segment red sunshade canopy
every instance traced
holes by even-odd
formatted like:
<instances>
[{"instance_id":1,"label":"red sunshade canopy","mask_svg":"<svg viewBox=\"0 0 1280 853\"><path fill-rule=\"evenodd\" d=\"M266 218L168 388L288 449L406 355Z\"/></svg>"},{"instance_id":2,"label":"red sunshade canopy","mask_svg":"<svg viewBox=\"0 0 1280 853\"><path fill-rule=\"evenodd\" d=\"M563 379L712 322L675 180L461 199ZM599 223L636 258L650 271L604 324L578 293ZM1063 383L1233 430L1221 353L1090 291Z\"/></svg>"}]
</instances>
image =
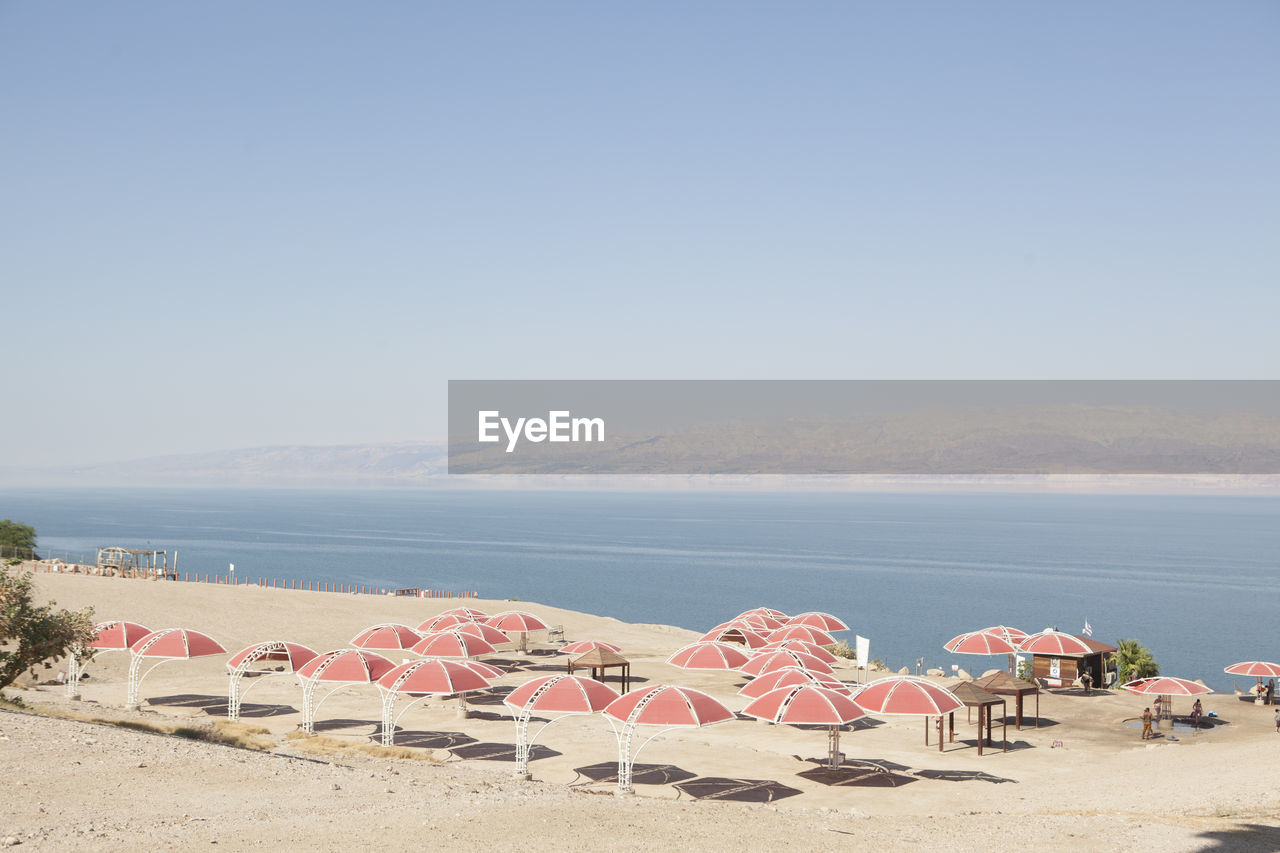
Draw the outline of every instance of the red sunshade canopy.
<instances>
[{"instance_id":1,"label":"red sunshade canopy","mask_svg":"<svg viewBox=\"0 0 1280 853\"><path fill-rule=\"evenodd\" d=\"M377 685L381 688L392 692L424 694L449 695L484 689L489 686L489 679L471 668L459 662L443 660L414 661L394 667L377 679Z\"/></svg>"},{"instance_id":2,"label":"red sunshade canopy","mask_svg":"<svg viewBox=\"0 0 1280 853\"><path fill-rule=\"evenodd\" d=\"M491 626L481 622L465 622L452 629L460 633L479 638L496 647L497 646L510 643L510 638L503 632Z\"/></svg>"},{"instance_id":3,"label":"red sunshade canopy","mask_svg":"<svg viewBox=\"0 0 1280 853\"><path fill-rule=\"evenodd\" d=\"M785 623L789 616L782 611L766 607L758 607L743 612L736 618L740 618L758 614L769 618L778 620Z\"/></svg>"},{"instance_id":4,"label":"red sunshade canopy","mask_svg":"<svg viewBox=\"0 0 1280 853\"><path fill-rule=\"evenodd\" d=\"M411 647L410 651L425 657L466 658L494 652L496 648L485 640L458 630L430 634L422 638Z\"/></svg>"},{"instance_id":5,"label":"red sunshade canopy","mask_svg":"<svg viewBox=\"0 0 1280 853\"><path fill-rule=\"evenodd\" d=\"M547 629L548 625L538 617L530 613L522 611L507 611L488 618L485 623L505 632L527 633L534 631Z\"/></svg>"},{"instance_id":6,"label":"red sunshade canopy","mask_svg":"<svg viewBox=\"0 0 1280 853\"><path fill-rule=\"evenodd\" d=\"M106 621L95 626L95 638L87 647L102 650L122 650L131 648L139 639L151 633L151 629L137 623L126 621Z\"/></svg>"},{"instance_id":7,"label":"red sunshade canopy","mask_svg":"<svg viewBox=\"0 0 1280 853\"><path fill-rule=\"evenodd\" d=\"M811 611L791 617L788 621L787 625L804 625L828 632L849 630L849 626L843 621L831 614L823 612Z\"/></svg>"},{"instance_id":8,"label":"red sunshade canopy","mask_svg":"<svg viewBox=\"0 0 1280 853\"><path fill-rule=\"evenodd\" d=\"M845 684L827 676L793 667L787 667L771 671L751 680L738 691L739 695L752 699L758 698L766 693L779 688L807 684L815 684L830 689L844 692L849 696L850 690Z\"/></svg>"},{"instance_id":9,"label":"red sunshade canopy","mask_svg":"<svg viewBox=\"0 0 1280 853\"><path fill-rule=\"evenodd\" d=\"M470 619L463 615L456 613L441 613L419 624L416 629L421 633L434 633L453 629L466 624L473 624L475 620Z\"/></svg>"},{"instance_id":10,"label":"red sunshade canopy","mask_svg":"<svg viewBox=\"0 0 1280 853\"><path fill-rule=\"evenodd\" d=\"M719 642L696 642L680 649L667 658L667 663L685 669L712 670L738 670L751 659L751 655L739 645Z\"/></svg>"},{"instance_id":11,"label":"red sunshade canopy","mask_svg":"<svg viewBox=\"0 0 1280 853\"><path fill-rule=\"evenodd\" d=\"M800 725L842 725L865 716L865 710L857 705L847 694L814 684L800 684L781 687L764 694L750 703L742 712L747 715L779 724Z\"/></svg>"},{"instance_id":12,"label":"red sunshade canopy","mask_svg":"<svg viewBox=\"0 0 1280 853\"><path fill-rule=\"evenodd\" d=\"M759 654L741 667L742 672L751 676L758 676L774 670L789 667L796 667L823 674L832 674L833 670L829 665L816 657L800 651L790 649Z\"/></svg>"},{"instance_id":13,"label":"red sunshade canopy","mask_svg":"<svg viewBox=\"0 0 1280 853\"><path fill-rule=\"evenodd\" d=\"M305 664L296 672L300 678L311 679L326 682L359 683L373 683L396 666L393 662L382 656L370 651L354 649L343 649L322 653Z\"/></svg>"},{"instance_id":14,"label":"red sunshade canopy","mask_svg":"<svg viewBox=\"0 0 1280 853\"><path fill-rule=\"evenodd\" d=\"M1095 650L1080 638L1063 632L1049 630L1028 636L1019 646L1018 650L1024 653L1047 655L1078 656L1094 654Z\"/></svg>"},{"instance_id":15,"label":"red sunshade canopy","mask_svg":"<svg viewBox=\"0 0 1280 853\"><path fill-rule=\"evenodd\" d=\"M798 639L821 646L828 646L835 645L836 641L829 633L824 630L806 625L789 625L770 633L767 638L769 642L779 642L791 639Z\"/></svg>"},{"instance_id":16,"label":"red sunshade canopy","mask_svg":"<svg viewBox=\"0 0 1280 853\"><path fill-rule=\"evenodd\" d=\"M585 640L567 644L559 648L557 652L562 654L577 655L584 654L595 649L601 649L615 653L621 652L621 647L610 643L592 640Z\"/></svg>"},{"instance_id":17,"label":"red sunshade canopy","mask_svg":"<svg viewBox=\"0 0 1280 853\"><path fill-rule=\"evenodd\" d=\"M818 658L825 663L832 664L836 663L839 659L835 654L820 646L797 638L770 643L761 648L760 652L767 652L783 650L793 650L803 652Z\"/></svg>"},{"instance_id":18,"label":"red sunshade canopy","mask_svg":"<svg viewBox=\"0 0 1280 853\"><path fill-rule=\"evenodd\" d=\"M504 670L485 662L467 659L456 660L456 662L476 672L489 680L500 678L506 674Z\"/></svg>"},{"instance_id":19,"label":"red sunshade canopy","mask_svg":"<svg viewBox=\"0 0 1280 853\"><path fill-rule=\"evenodd\" d=\"M1224 671L1228 674L1247 676L1254 676L1260 678L1280 678L1280 664L1261 661L1247 661L1230 665Z\"/></svg>"},{"instance_id":20,"label":"red sunshade canopy","mask_svg":"<svg viewBox=\"0 0 1280 853\"><path fill-rule=\"evenodd\" d=\"M752 650L764 647L768 643L764 635L749 628L730 625L726 627L714 629L701 636L699 642L723 642L736 643Z\"/></svg>"},{"instance_id":21,"label":"red sunshade canopy","mask_svg":"<svg viewBox=\"0 0 1280 853\"><path fill-rule=\"evenodd\" d=\"M1017 646L1030 635L1026 632L1014 627L999 625L981 629L981 633L989 633L1001 638L1013 645Z\"/></svg>"},{"instance_id":22,"label":"red sunshade canopy","mask_svg":"<svg viewBox=\"0 0 1280 853\"><path fill-rule=\"evenodd\" d=\"M960 635L944 644L944 649L955 654L996 655L1003 654L1015 654L1018 650L1016 646L1008 641L994 634L980 631Z\"/></svg>"},{"instance_id":23,"label":"red sunshade canopy","mask_svg":"<svg viewBox=\"0 0 1280 853\"><path fill-rule=\"evenodd\" d=\"M412 628L406 625L394 623L385 623L366 628L354 637L351 641L351 645L358 648L385 650L402 650L410 648L421 639L421 635Z\"/></svg>"},{"instance_id":24,"label":"red sunshade canopy","mask_svg":"<svg viewBox=\"0 0 1280 853\"><path fill-rule=\"evenodd\" d=\"M227 669L234 670L251 657L256 661L273 662L285 662L290 671L295 671L318 655L316 651L304 645L280 641L272 641L252 645L235 654L227 663Z\"/></svg>"},{"instance_id":25,"label":"red sunshade canopy","mask_svg":"<svg viewBox=\"0 0 1280 853\"><path fill-rule=\"evenodd\" d=\"M769 616L762 613L754 613L736 617L727 624L735 626L743 626L760 632L767 633L782 627L786 624L785 620Z\"/></svg>"},{"instance_id":26,"label":"red sunshade canopy","mask_svg":"<svg viewBox=\"0 0 1280 853\"><path fill-rule=\"evenodd\" d=\"M134 654L145 657L176 659L187 659L226 653L225 649L215 640L201 632L180 628L169 628L147 634L135 642L131 649Z\"/></svg>"},{"instance_id":27,"label":"red sunshade canopy","mask_svg":"<svg viewBox=\"0 0 1280 853\"><path fill-rule=\"evenodd\" d=\"M872 682L854 695L853 700L868 712L883 715L942 715L963 707L963 702L948 690L927 680L911 676L894 676Z\"/></svg>"},{"instance_id":28,"label":"red sunshade canopy","mask_svg":"<svg viewBox=\"0 0 1280 853\"><path fill-rule=\"evenodd\" d=\"M1121 686L1124 690L1143 695L1172 695L1187 696L1208 694L1214 691L1210 688L1191 680L1168 676L1158 676L1129 682Z\"/></svg>"},{"instance_id":29,"label":"red sunshade canopy","mask_svg":"<svg viewBox=\"0 0 1280 853\"><path fill-rule=\"evenodd\" d=\"M464 606L460 606L443 611L440 615L458 615L472 621L482 621L488 618L488 614L478 609Z\"/></svg>"},{"instance_id":30,"label":"red sunshade canopy","mask_svg":"<svg viewBox=\"0 0 1280 853\"><path fill-rule=\"evenodd\" d=\"M515 689L502 701L513 709L535 712L577 714L592 713L603 710L620 696L618 692L607 685L586 677L559 674L539 677L526 682Z\"/></svg>"},{"instance_id":31,"label":"red sunshade canopy","mask_svg":"<svg viewBox=\"0 0 1280 853\"><path fill-rule=\"evenodd\" d=\"M699 727L735 719L735 715L721 703L707 694L693 689L667 685L656 685L647 689L633 691L620 697L605 708L603 713L617 720L638 725L655 725L669 727Z\"/></svg>"}]
</instances>

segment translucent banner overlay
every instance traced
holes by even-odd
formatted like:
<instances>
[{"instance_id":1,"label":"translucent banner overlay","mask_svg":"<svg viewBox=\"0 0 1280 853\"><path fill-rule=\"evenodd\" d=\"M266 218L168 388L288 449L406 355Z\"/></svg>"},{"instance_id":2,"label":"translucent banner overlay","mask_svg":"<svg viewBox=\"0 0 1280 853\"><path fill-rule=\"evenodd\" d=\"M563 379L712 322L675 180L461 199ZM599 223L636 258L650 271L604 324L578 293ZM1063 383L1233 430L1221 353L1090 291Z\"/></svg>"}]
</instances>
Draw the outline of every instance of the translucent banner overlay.
<instances>
[{"instance_id":1,"label":"translucent banner overlay","mask_svg":"<svg viewBox=\"0 0 1280 853\"><path fill-rule=\"evenodd\" d=\"M1280 474L1280 381L1012 381L570 380L560 381L454 380L449 382L449 470L450 474L613 475L885 474L890 475L1136 474Z\"/></svg>"}]
</instances>

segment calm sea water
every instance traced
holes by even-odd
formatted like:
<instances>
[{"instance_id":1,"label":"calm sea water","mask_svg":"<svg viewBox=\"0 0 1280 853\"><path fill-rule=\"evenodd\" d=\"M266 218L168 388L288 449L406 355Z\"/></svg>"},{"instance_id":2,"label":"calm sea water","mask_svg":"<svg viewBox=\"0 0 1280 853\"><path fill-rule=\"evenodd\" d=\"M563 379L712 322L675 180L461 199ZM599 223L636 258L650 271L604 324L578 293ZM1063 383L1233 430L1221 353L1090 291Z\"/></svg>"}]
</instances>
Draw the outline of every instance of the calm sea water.
<instances>
[{"instance_id":1,"label":"calm sea water","mask_svg":"<svg viewBox=\"0 0 1280 853\"><path fill-rule=\"evenodd\" d=\"M961 665L977 673L1002 660L948 655L940 646L954 634L996 623L1079 632L1087 618L1097 640L1136 637L1151 649L1166 673L1204 679L1218 689L1231 689L1222 667L1241 659L1279 659L1277 568L1280 563L1280 498L1018 495L772 494L234 490L0 490L0 516L35 525L44 551L92 559L99 545L152 546L180 552L180 570L216 573L235 563L238 575L476 591L483 597L528 600L640 622L655 622L702 630L761 603L790 612L817 609L834 612L871 641L871 655L897 668L924 657L929 666Z\"/></svg>"}]
</instances>

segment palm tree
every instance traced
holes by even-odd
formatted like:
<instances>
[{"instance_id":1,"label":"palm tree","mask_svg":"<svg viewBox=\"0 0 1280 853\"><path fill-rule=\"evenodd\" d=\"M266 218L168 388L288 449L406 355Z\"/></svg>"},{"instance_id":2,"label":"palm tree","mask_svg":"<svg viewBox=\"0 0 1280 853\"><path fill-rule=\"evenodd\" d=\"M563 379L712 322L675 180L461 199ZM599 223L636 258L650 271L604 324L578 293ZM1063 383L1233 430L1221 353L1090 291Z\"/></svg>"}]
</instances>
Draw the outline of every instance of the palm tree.
<instances>
[{"instance_id":1,"label":"palm tree","mask_svg":"<svg viewBox=\"0 0 1280 853\"><path fill-rule=\"evenodd\" d=\"M1159 665L1154 659L1149 649L1141 645L1138 639L1120 639L1116 641L1117 649L1115 656L1119 683L1124 683L1140 678L1154 677L1159 674Z\"/></svg>"}]
</instances>

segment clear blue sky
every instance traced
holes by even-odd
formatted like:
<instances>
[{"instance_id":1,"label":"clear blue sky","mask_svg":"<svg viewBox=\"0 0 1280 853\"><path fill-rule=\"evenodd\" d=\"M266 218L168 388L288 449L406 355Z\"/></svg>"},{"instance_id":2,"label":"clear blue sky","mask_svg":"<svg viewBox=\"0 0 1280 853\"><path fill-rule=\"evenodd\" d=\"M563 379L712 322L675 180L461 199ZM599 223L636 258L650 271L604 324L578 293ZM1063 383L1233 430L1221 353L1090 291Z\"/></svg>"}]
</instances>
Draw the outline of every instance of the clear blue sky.
<instances>
[{"instance_id":1,"label":"clear blue sky","mask_svg":"<svg viewBox=\"0 0 1280 853\"><path fill-rule=\"evenodd\" d=\"M7 398L0 426L0 465L101 461L172 452L277 444L381 441L442 436L447 378L1276 378L1280 345L1280 5L1273 2L1032 3L734 3L0 3L0 278Z\"/></svg>"}]
</instances>

